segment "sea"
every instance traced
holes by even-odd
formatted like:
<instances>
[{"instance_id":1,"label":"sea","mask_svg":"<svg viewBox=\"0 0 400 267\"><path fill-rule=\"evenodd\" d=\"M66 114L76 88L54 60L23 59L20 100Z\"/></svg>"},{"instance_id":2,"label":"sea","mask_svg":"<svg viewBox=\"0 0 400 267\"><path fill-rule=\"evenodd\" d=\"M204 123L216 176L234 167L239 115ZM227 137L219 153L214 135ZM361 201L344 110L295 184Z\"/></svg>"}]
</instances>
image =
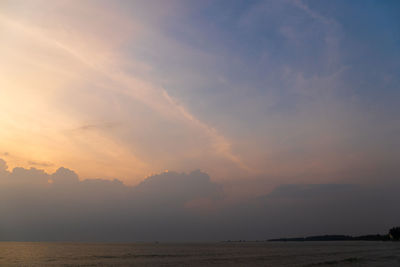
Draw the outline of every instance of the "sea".
<instances>
[{"instance_id":1,"label":"sea","mask_svg":"<svg viewBox=\"0 0 400 267\"><path fill-rule=\"evenodd\" d=\"M209 243L75 243L19 242L0 242L0 266L279 266L400 266L400 242L366 241L312 241L310 242L231 242Z\"/></svg>"}]
</instances>

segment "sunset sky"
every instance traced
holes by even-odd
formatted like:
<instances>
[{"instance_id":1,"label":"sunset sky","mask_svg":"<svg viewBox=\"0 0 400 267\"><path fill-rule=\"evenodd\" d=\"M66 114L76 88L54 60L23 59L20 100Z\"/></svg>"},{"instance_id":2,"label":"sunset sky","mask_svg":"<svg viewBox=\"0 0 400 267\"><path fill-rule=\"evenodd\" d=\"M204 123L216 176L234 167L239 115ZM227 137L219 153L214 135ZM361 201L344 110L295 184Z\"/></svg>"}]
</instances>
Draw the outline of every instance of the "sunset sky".
<instances>
[{"instance_id":1,"label":"sunset sky","mask_svg":"<svg viewBox=\"0 0 400 267\"><path fill-rule=\"evenodd\" d=\"M177 0L87 0L0 0L0 241L180 241L263 240L274 237L328 234L359 234L382 233L399 224L400 180L400 1L380 0L337 0L333 1L281 0L260 1L252 0L181 1Z\"/></svg>"},{"instance_id":2,"label":"sunset sky","mask_svg":"<svg viewBox=\"0 0 400 267\"><path fill-rule=\"evenodd\" d=\"M136 185L148 176L169 170L187 172L199 169L209 174L212 180L228 185L232 183L251 188L250 184L276 185L290 183L363 183L383 178L394 178L399 174L400 142L400 89L400 3L396 1L197 1L27 1L1 0L0 8L0 157L7 162L9 170L17 166L28 168L32 167L52 173L61 166L74 170L82 178L119 179L130 185Z\"/></svg>"}]
</instances>

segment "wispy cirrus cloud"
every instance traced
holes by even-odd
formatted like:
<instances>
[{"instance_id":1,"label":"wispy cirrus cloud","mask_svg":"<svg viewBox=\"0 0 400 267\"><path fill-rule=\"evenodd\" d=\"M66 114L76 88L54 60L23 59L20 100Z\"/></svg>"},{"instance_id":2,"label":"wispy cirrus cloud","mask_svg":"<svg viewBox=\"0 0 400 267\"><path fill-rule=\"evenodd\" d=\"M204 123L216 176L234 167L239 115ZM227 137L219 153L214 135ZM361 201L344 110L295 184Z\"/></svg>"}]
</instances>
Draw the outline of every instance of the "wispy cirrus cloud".
<instances>
[{"instance_id":1,"label":"wispy cirrus cloud","mask_svg":"<svg viewBox=\"0 0 400 267\"><path fill-rule=\"evenodd\" d=\"M96 14L103 14L103 9L99 7L94 8L89 4L77 6L73 3L53 4L46 3L51 7L46 7L54 12L48 21L40 16L41 11L34 12L32 17L21 17L19 13L1 14L0 18L8 31L27 43L31 43L36 51L34 55L29 51L23 50L23 55L17 55L19 48L8 48L13 56L20 58L20 63L28 61L44 76L51 75L48 70L57 75L57 85L53 84L48 90L49 94L44 94L42 89L38 87L52 79L48 76L40 81L36 79L35 84L19 84L14 88L22 93L28 95L31 88L40 92L38 103L43 102L51 107L55 112L51 114L38 113L32 108L33 113L42 116L40 120L44 127L50 127L53 131L52 138L56 144L69 136L62 136L59 131L63 128L69 128L67 121L74 124L78 123L82 120L97 120L102 119L101 114L95 114L99 109L112 111L107 116L112 120L125 121L125 124L133 125L125 111L121 111L130 103L121 104L121 98L132 99L132 106L139 102L143 107L136 108L135 112L152 112L154 131L160 131L157 126L158 122L179 126L182 135L188 135L187 130L196 139L201 140L199 146L208 148L206 154L214 154L214 159L219 157L232 163L246 171L251 170L240 158L232 152L230 142L214 128L197 118L186 108L174 100L165 89L153 82L124 70L125 62L124 55L117 52L119 47L126 39L139 38L144 26L123 16L119 17L108 13L85 26L86 19L80 16L87 13ZM96 143L102 142L106 139L123 149L134 158L141 158L141 152L134 146L135 140L122 140L119 136L101 132L109 126L86 124L79 128L83 130L96 128L100 131L92 135L90 141L85 137L80 137L79 144L83 142ZM73 111L71 106L57 107L52 102L62 101L63 95L75 98L79 104L73 104ZM96 104L97 94L109 95L114 101L112 106L106 106L102 98ZM57 17L61 9L68 14L78 19L74 22L61 16ZM156 164L155 168L165 168L161 157ZM139 118L138 125L134 125L136 132L146 117ZM93 31L106 25L112 21L112 27L107 26L101 31ZM151 153L156 151L150 145L145 148ZM48 158L54 157L48 149L46 153ZM31 70L23 68L24 72L30 75ZM123 128L128 132L133 128L131 126ZM113 39L105 39L112 32ZM10 43L18 43L19 41L8 39ZM110 30L115 27L119 28L115 33ZM93 144L91 149L93 153L97 150ZM17 63L13 63L15 68L22 67ZM64 125L57 125L56 121L62 121ZM91 114L81 114L88 109ZM165 142L175 142L167 137ZM133 58L128 65L135 65ZM25 110L20 108L19 113L25 113ZM42 144L46 147L47 143L44 139ZM181 157L177 156L176 161L176 165ZM76 143L77 139L68 141ZM102 157L101 151L96 152ZM43 121L46 116L48 122ZM51 24L52 20L58 23ZM74 97L69 93L74 92ZM54 55L48 57L49 53ZM81 88L70 88L77 86ZM136 164L140 163L135 159ZM83 97L84 101L79 101Z\"/></svg>"},{"instance_id":2,"label":"wispy cirrus cloud","mask_svg":"<svg viewBox=\"0 0 400 267\"><path fill-rule=\"evenodd\" d=\"M311 1L262 1L215 4L211 2L159 2L135 1L128 3L90 2L10 2L2 2L1 16L2 30L0 76L0 99L0 147L23 160L15 159L8 164L15 166L34 158L38 161L71 166L85 177L96 176L111 178L116 176L136 182L147 174L169 169L184 171L200 168L206 170L217 179L241 179L245 177L275 177L294 182L319 179L336 180L336 174L384 166L382 158L395 170L397 152L385 152L385 143L397 143L394 115L398 107L392 102L396 95L396 78L396 53L383 57L385 49L374 43L363 41L379 38L388 48L395 40L378 29L385 25L375 24L368 32L358 30L361 24L351 23L353 17L372 23L365 14L377 15L375 8L351 17L358 12L352 3L332 3L324 5ZM117 122L119 127L110 127L107 122ZM384 142L377 140L378 135L385 136ZM348 12L337 14L342 8ZM367 49L370 56L362 55ZM388 26L387 32L395 31Z\"/></svg>"}]
</instances>

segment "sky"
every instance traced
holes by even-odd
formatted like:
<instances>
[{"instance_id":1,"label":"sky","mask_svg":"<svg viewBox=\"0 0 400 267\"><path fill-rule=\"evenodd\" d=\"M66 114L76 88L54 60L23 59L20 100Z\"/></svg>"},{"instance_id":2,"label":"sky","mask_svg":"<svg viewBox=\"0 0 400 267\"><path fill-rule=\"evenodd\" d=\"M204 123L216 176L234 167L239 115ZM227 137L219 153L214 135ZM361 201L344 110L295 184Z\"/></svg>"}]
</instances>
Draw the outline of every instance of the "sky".
<instances>
[{"instance_id":1,"label":"sky","mask_svg":"<svg viewBox=\"0 0 400 267\"><path fill-rule=\"evenodd\" d=\"M400 107L398 103L400 96L400 3L396 1L317 1L295 0L269 1L185 1L171 0L99 1L0 0L0 157L3 161L2 189L20 188L7 197L20 203L29 187L39 195L45 189L49 202L64 203L53 195L59 188L51 177L60 170L72 171L76 183L71 192L84 202L91 198L88 190L104 196L100 202L114 196L106 188L129 191L126 202L131 203L131 197L150 204L134 208L132 214L153 220L143 209L158 211L151 197L137 192L141 185L167 177L162 184L154 183L164 188L177 187L177 196L188 187L188 196L173 205L201 211L195 215L204 220L204 209L217 213L215 221L203 222L215 230L223 221L223 213L234 222L231 230L239 228L241 215L232 213L247 204L254 208L254 217L258 206L267 207L274 220L268 233L284 233L284 227L274 226L283 213L293 209L270 197L278 193L293 198L300 191L318 200L328 190L322 203L334 205L333 196L349 189L361 212L388 189L397 188L400 172ZM368 226L364 230L382 231L396 221L393 215L382 221ZM10 212L10 220L27 207L16 204L2 207ZM356 227L332 222L330 230L356 231ZM377 213L381 206L396 207L390 197L376 204ZM190 187L203 182L207 188L203 196ZM299 229L316 229L310 217ZM256 231L243 231L243 237L256 237ZM314 202L308 199L299 210L306 210ZM180 212L182 222L196 219ZM125 211L126 203L120 199L116 205ZM342 220L353 220L350 212L346 212ZM45 214L51 214L39 200ZM273 217L279 206L283 211ZM109 210L105 207L100 213L105 215ZM228 229L221 237L228 237ZM142 238L157 238L153 235Z\"/></svg>"}]
</instances>

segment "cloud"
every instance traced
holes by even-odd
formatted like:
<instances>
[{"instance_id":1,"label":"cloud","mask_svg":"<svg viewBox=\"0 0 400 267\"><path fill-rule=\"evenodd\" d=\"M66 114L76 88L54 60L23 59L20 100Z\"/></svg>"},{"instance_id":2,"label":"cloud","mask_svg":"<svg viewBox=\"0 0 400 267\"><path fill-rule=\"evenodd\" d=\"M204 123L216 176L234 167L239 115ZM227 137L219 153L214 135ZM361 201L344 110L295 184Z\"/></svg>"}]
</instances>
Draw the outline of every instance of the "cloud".
<instances>
[{"instance_id":1,"label":"cloud","mask_svg":"<svg viewBox=\"0 0 400 267\"><path fill-rule=\"evenodd\" d=\"M231 141L215 128L193 114L187 105L178 104L178 96L172 97L157 79L152 79L148 76L152 70L142 66L148 64L131 55L127 56L126 46L147 42L162 43L166 46L170 45L170 41L161 42L162 36L158 28L147 20L137 19L144 15L128 16L122 8L110 4L90 2L83 4L69 3L38 3L36 7L27 3L23 11L12 5L7 6L0 16L7 38L3 52L8 55L4 60L8 62L7 79L3 80L2 87L10 89L0 93L1 99L6 99L10 102L18 101L20 94L30 101L25 105L2 105L3 113L8 115L1 123L6 133L0 133L3 140L8 140L18 132L20 142L4 142L12 153L22 158L26 157L26 149L22 151L18 144L22 142L30 149L38 152L43 162L51 161L60 164L67 163L80 171L86 177L99 174L94 170L102 168L100 162L112 162L116 165L120 166L118 176L126 176L138 178L148 173L165 169L165 165L172 166L185 171L180 162L194 158L212 158L222 164L231 164L245 171L251 170L237 154L233 152ZM73 150L78 151L85 147L81 153L73 153L82 160L96 158L89 164L81 165L72 158L66 158ZM107 131L114 126L107 121L118 121L128 126L112 132ZM137 3L133 9L154 10L152 4ZM174 158L164 156L164 151L170 150L169 144L173 144L176 154ZM12 77L22 73L25 79L16 83L12 82ZM40 93L33 97L31 88L36 88ZM72 135L67 129L75 129L75 125L81 125ZM105 123L84 123L84 121L105 121ZM111 155L110 151L117 151L118 157ZM127 166L137 166L129 172ZM110 168L107 178L114 173ZM157 159L152 158L153 153L159 155ZM29 42L29 47L22 49ZM60 155L55 151L63 151Z\"/></svg>"},{"instance_id":2,"label":"cloud","mask_svg":"<svg viewBox=\"0 0 400 267\"><path fill-rule=\"evenodd\" d=\"M314 11L301 0L294 0L290 3L292 3L296 6L301 9L305 12L311 17L320 21L326 24L335 24L337 23L333 20L323 16Z\"/></svg>"},{"instance_id":3,"label":"cloud","mask_svg":"<svg viewBox=\"0 0 400 267\"><path fill-rule=\"evenodd\" d=\"M213 183L208 175L200 171L195 171L188 173L165 172L157 175L151 176L135 187L126 186L119 180L88 179L80 181L76 173L66 168L59 168L54 174L48 174L41 170L35 169L14 168L11 172L6 170L6 163L1 159L0 186L2 222L0 222L0 239L5 240L141 240L170 239L184 240L194 230L193 235L197 236L201 226L196 223L196 210L201 209L203 213L208 206L221 200L223 193L220 185ZM186 204L197 200L204 200L199 204ZM181 227L188 229L179 234Z\"/></svg>"},{"instance_id":4,"label":"cloud","mask_svg":"<svg viewBox=\"0 0 400 267\"><path fill-rule=\"evenodd\" d=\"M352 184L299 184L281 185L271 192L259 197L253 197L233 202L228 201L223 189L222 185L212 182L207 174L199 170L188 173L166 172L151 176L135 187L128 186L116 179L112 180L92 179L80 180L75 172L65 168L59 168L53 175L37 169L15 168L11 171L7 171L5 162L0 160L0 213L2 217L0 224L0 240L36 241L211 241L234 239L265 239L274 237L322 234L350 234L383 233L390 227L397 224L400 215L395 211L400 200L398 192L400 184L367 186Z\"/></svg>"},{"instance_id":5,"label":"cloud","mask_svg":"<svg viewBox=\"0 0 400 267\"><path fill-rule=\"evenodd\" d=\"M154 198L162 201L174 199L180 202L186 202L198 198L207 198L218 199L222 193L222 189L220 185L211 182L209 176L205 173L199 170L197 170L189 173L189 174L167 171L163 173L151 176L146 179L134 188L134 193L146 198Z\"/></svg>"},{"instance_id":6,"label":"cloud","mask_svg":"<svg viewBox=\"0 0 400 267\"><path fill-rule=\"evenodd\" d=\"M115 122L106 122L102 123L87 123L80 126L73 130L80 131L93 130L100 129L98 130L108 129L112 129L117 127L121 125L120 124Z\"/></svg>"},{"instance_id":7,"label":"cloud","mask_svg":"<svg viewBox=\"0 0 400 267\"><path fill-rule=\"evenodd\" d=\"M28 164L31 165L41 167L49 167L54 165L51 163L45 162L29 161L28 160Z\"/></svg>"},{"instance_id":8,"label":"cloud","mask_svg":"<svg viewBox=\"0 0 400 267\"><path fill-rule=\"evenodd\" d=\"M362 55L358 47L369 46L370 42L353 39L365 32L361 26L343 27L348 21L336 10L348 10L352 14L351 4L321 5L306 1L263 1L229 4L182 2L153 4L142 1L112 3L88 1L84 3L35 1L31 3L4 4L0 16L2 41L0 45L1 60L0 99L0 147L16 156L8 160L9 166L30 166L27 159L34 157L39 162L52 162L54 166L40 166L52 173L56 166L66 165L78 171L82 177L119 177L130 184L137 184L144 176L169 168L180 171L188 171L199 168L205 170L219 181L254 176L279 176L291 183L320 181L333 182L332 178L321 181L321 177L334 177L337 172L362 170L376 164L383 168L388 161L396 163L396 152L388 152L389 143L396 143L398 136L393 128L397 106L376 108L369 107L377 98L361 98L358 93L376 92L376 96L390 95L387 90L376 90L392 84L391 92L398 92L395 81L386 81L384 86L371 74L377 70L364 60L375 58L378 51L392 51L371 46L369 56ZM398 63L392 55L381 62L380 74L396 77L395 68L387 74L384 65ZM368 40L390 41L371 35ZM309 178L300 181L292 177L298 175ZM118 122L122 127L113 127L110 122ZM379 24L367 29L380 29ZM362 71L354 62L363 66Z\"/></svg>"}]
</instances>

